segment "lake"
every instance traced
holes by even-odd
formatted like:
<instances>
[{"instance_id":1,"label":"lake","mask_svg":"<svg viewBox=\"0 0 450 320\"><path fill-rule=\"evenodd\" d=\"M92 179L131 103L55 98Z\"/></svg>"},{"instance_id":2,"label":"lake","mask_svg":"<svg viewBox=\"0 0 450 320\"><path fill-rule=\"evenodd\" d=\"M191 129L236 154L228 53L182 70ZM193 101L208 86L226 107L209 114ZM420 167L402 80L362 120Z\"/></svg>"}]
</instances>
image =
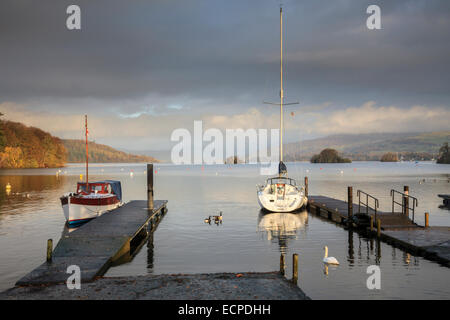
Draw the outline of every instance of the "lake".
<instances>
[{"instance_id":1,"label":"lake","mask_svg":"<svg viewBox=\"0 0 450 320\"><path fill-rule=\"evenodd\" d=\"M266 177L260 175L258 165L244 165L178 166L167 164L155 164L155 198L168 200L168 212L147 244L143 246L132 261L110 269L105 276L118 276L173 273L262 272L279 270L280 253L286 253L287 268L286 274L291 277L292 253L299 253L299 285L312 299L450 299L450 270L437 263L407 253L388 244L365 238L306 212L291 214L261 214L256 197L256 184L263 183ZM56 244L64 230L65 222L59 200L63 193L73 191L80 174L84 174L84 165L70 164L56 176L57 169L0 170L0 291L12 287L17 280L43 262L45 257L47 239L52 238ZM346 164L314 164L301 162L287 164L290 177L302 182L305 175L309 176L309 194L324 195L346 200L347 186L352 185L355 191L360 189L380 199L380 210L391 211L390 189L402 191L405 184L409 186L410 194L418 199L419 205L416 212L416 222L423 224L425 211L430 213L430 225L450 226L450 211L441 207L442 201L436 194L450 193L450 165L440 165L429 162L401 162L397 163L357 162ZM89 171L90 180L115 179L122 181L124 201L146 198L146 166L142 164L92 164ZM367 267L371 265L379 265L381 270L381 290L367 290ZM341 265L325 269L322 262L324 245L329 247L329 255L337 258ZM204 219L217 213L223 211L223 224L204 224ZM8 182L12 185L11 193L7 195L5 187Z\"/></svg>"}]
</instances>

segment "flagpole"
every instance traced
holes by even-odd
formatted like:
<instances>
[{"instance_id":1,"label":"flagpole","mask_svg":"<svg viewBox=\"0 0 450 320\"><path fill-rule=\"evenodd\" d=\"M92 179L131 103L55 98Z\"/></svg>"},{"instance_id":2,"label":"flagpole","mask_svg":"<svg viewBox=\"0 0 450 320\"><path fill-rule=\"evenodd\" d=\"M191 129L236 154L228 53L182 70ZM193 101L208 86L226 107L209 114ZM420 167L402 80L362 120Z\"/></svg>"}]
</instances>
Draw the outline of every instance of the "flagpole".
<instances>
[{"instance_id":1,"label":"flagpole","mask_svg":"<svg viewBox=\"0 0 450 320\"><path fill-rule=\"evenodd\" d=\"M87 115L85 115L85 129L86 147L86 190L87 194L89 192L88 179L88 124Z\"/></svg>"}]
</instances>

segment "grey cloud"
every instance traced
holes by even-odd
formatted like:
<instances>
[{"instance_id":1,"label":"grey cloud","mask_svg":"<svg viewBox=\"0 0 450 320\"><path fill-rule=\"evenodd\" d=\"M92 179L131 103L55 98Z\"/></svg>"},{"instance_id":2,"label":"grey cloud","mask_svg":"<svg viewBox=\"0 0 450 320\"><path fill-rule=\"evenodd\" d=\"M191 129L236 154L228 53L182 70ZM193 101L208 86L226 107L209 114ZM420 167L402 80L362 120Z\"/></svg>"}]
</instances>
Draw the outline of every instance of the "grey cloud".
<instances>
[{"instance_id":1,"label":"grey cloud","mask_svg":"<svg viewBox=\"0 0 450 320\"><path fill-rule=\"evenodd\" d=\"M9 101L28 105L35 110L62 112L110 112L135 114L152 105L158 113L186 111L166 108L172 104L181 104L195 113L237 113L244 106L253 107L265 99L276 99L278 91L278 1L202 1L198 0L176 1L63 0L59 1L3 0L0 5L0 102ZM408 107L415 104L449 107L450 77L450 2L443 0L423 0L375 1L382 9L382 30L370 31L365 28L366 8L373 0L295 1L285 1L285 91L291 99L300 99L303 105L316 105L331 101L337 106L359 105L369 100L385 105ZM79 4L82 10L82 31L69 31L65 29L66 9L69 4Z\"/></svg>"}]
</instances>

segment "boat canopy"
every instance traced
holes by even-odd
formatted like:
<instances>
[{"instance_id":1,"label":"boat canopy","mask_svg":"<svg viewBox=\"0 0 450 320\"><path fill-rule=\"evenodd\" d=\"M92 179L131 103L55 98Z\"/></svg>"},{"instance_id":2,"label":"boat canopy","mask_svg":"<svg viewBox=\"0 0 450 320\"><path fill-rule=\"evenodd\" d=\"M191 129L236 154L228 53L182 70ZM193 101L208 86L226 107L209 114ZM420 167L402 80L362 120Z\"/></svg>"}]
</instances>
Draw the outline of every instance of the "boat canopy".
<instances>
[{"instance_id":1,"label":"boat canopy","mask_svg":"<svg viewBox=\"0 0 450 320\"><path fill-rule=\"evenodd\" d=\"M122 194L121 183L120 181L112 180L105 180L103 181L97 181L89 182L89 188L91 191L91 186L94 185L104 185L109 184L111 187L112 193L114 193L117 197L120 202L122 201ZM85 187L86 183L80 182L79 181L78 184L81 188L83 190L87 189Z\"/></svg>"},{"instance_id":2,"label":"boat canopy","mask_svg":"<svg viewBox=\"0 0 450 320\"><path fill-rule=\"evenodd\" d=\"M112 180L106 180L103 182L108 183L111 185L113 193L116 194L117 197L120 202L122 201L122 194L121 183L120 181Z\"/></svg>"}]
</instances>

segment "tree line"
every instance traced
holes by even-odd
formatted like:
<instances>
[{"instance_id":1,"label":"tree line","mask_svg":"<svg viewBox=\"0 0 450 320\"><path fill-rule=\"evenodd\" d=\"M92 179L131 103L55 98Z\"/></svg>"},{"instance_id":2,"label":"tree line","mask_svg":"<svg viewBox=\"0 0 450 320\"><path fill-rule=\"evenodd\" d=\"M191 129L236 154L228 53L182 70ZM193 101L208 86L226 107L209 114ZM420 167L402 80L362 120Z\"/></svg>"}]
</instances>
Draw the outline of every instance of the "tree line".
<instances>
[{"instance_id":1,"label":"tree line","mask_svg":"<svg viewBox=\"0 0 450 320\"><path fill-rule=\"evenodd\" d=\"M85 142L81 140L62 140L40 129L33 127L28 127L20 123L1 119L2 113L0 115L0 168L52 168L63 167L67 162L80 163L85 162L86 157L85 150ZM140 155L134 155L119 151L108 146L89 142L89 158L91 162L102 163L127 162L131 163L140 162L160 162L152 157Z\"/></svg>"}]
</instances>

